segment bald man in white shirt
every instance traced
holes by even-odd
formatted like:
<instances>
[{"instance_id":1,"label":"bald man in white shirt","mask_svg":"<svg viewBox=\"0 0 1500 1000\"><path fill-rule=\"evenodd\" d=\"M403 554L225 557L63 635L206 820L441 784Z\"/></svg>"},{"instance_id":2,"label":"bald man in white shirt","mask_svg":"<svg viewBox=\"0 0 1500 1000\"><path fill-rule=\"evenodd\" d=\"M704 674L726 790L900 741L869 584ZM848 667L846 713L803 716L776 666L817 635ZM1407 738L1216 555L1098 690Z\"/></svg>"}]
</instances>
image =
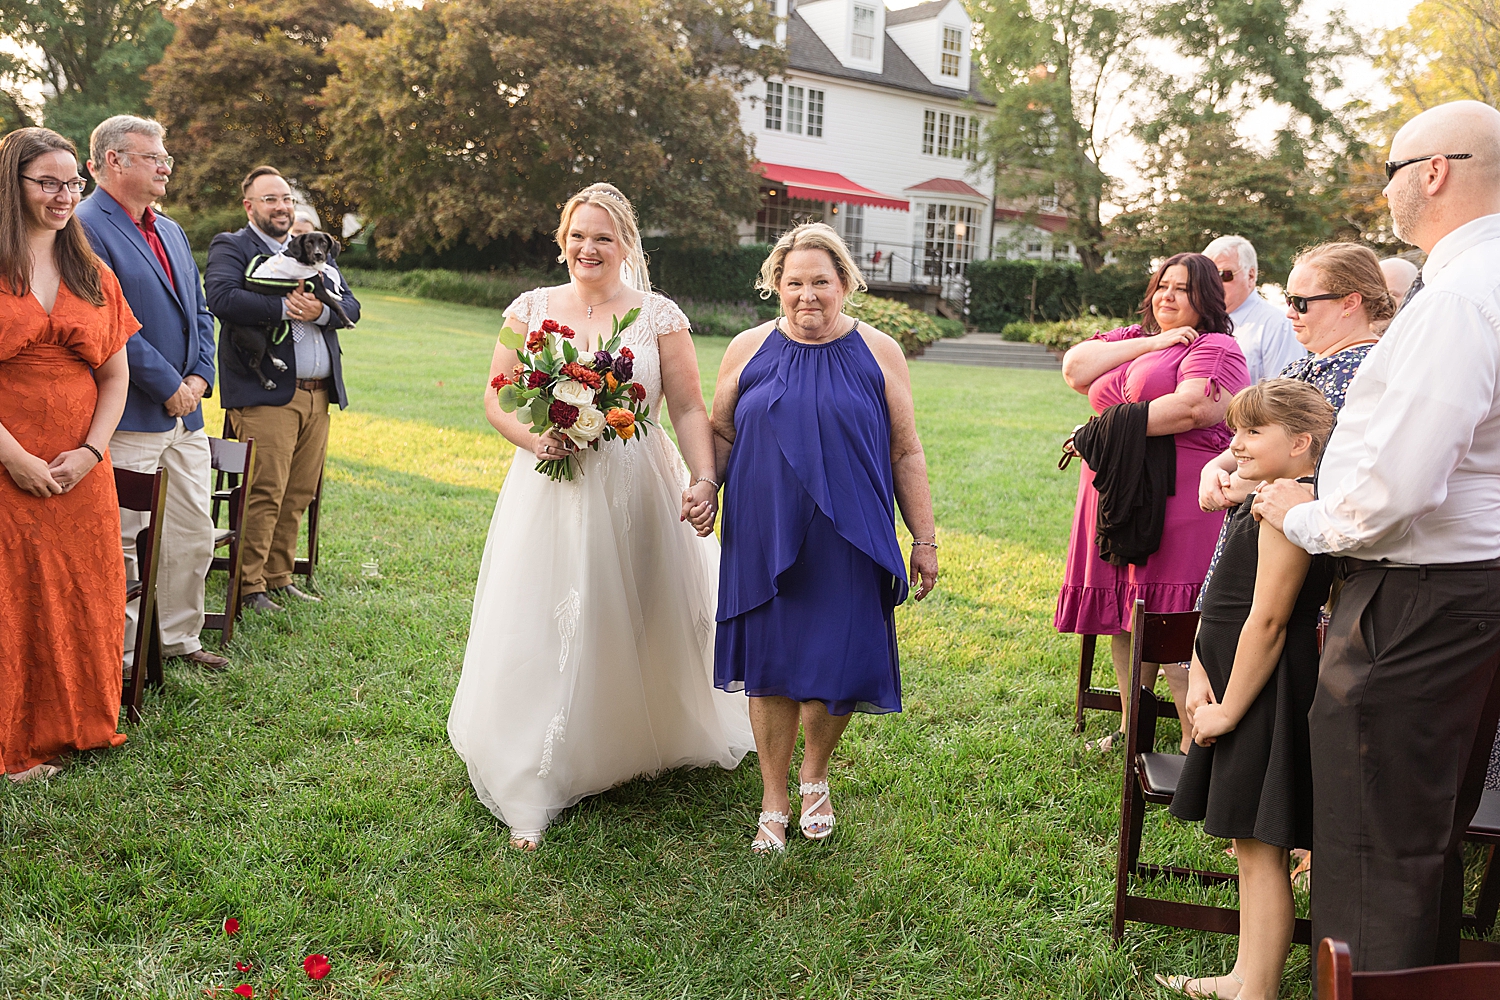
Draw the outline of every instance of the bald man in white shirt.
<instances>
[{"instance_id":1,"label":"bald man in white shirt","mask_svg":"<svg viewBox=\"0 0 1500 1000\"><path fill-rule=\"evenodd\" d=\"M1500 267L1500 110L1466 100L1438 106L1408 121L1392 141L1386 191L1397 236L1427 251L1420 292L1396 318L1352 382L1319 472L1317 500L1290 480L1261 486L1255 512L1308 552L1339 554L1342 588L1337 591L1309 722L1314 774L1313 936L1348 940L1356 969L1381 970L1456 961L1463 880L1460 841L1475 809L1500 706L1486 701L1500 663Z\"/></svg>"}]
</instances>

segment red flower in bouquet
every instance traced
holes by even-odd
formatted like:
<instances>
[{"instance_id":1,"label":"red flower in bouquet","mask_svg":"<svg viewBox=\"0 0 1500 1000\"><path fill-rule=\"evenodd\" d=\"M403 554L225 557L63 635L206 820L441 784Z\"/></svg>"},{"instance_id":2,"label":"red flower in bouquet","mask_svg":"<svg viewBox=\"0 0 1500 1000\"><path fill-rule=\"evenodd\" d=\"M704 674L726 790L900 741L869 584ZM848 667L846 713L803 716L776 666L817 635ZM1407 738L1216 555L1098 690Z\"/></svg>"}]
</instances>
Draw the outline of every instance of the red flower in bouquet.
<instances>
[{"instance_id":1,"label":"red flower in bouquet","mask_svg":"<svg viewBox=\"0 0 1500 1000\"><path fill-rule=\"evenodd\" d=\"M593 390L598 390L603 384L602 376L578 363L574 362L562 366L561 373L569 378L582 384Z\"/></svg>"},{"instance_id":2,"label":"red flower in bouquet","mask_svg":"<svg viewBox=\"0 0 1500 1000\"><path fill-rule=\"evenodd\" d=\"M305 957L303 964L304 970L310 979L320 980L326 977L331 970L331 966L326 956L319 954L315 954Z\"/></svg>"},{"instance_id":3,"label":"red flower in bouquet","mask_svg":"<svg viewBox=\"0 0 1500 1000\"><path fill-rule=\"evenodd\" d=\"M576 333L570 328L565 325L561 325L557 331L558 335L565 339L573 339Z\"/></svg>"},{"instance_id":4,"label":"red flower in bouquet","mask_svg":"<svg viewBox=\"0 0 1500 1000\"><path fill-rule=\"evenodd\" d=\"M502 373L497 375L492 379L490 384L492 388L497 390L507 385L514 384L514 379Z\"/></svg>"},{"instance_id":5,"label":"red flower in bouquet","mask_svg":"<svg viewBox=\"0 0 1500 1000\"><path fill-rule=\"evenodd\" d=\"M629 387L630 395L636 402L644 401L646 394L645 388L638 382L632 382Z\"/></svg>"},{"instance_id":6,"label":"red flower in bouquet","mask_svg":"<svg viewBox=\"0 0 1500 1000\"><path fill-rule=\"evenodd\" d=\"M531 372L526 379L527 388L534 389L546 386L551 377L545 371L537 370Z\"/></svg>"},{"instance_id":7,"label":"red flower in bouquet","mask_svg":"<svg viewBox=\"0 0 1500 1000\"><path fill-rule=\"evenodd\" d=\"M543 333L558 333L561 329L560 323L552 319L545 319L542 323L540 328Z\"/></svg>"},{"instance_id":8,"label":"red flower in bouquet","mask_svg":"<svg viewBox=\"0 0 1500 1000\"><path fill-rule=\"evenodd\" d=\"M526 342L526 350L531 353L539 353L542 349L545 343L546 336L544 331L538 330L528 334Z\"/></svg>"},{"instance_id":9,"label":"red flower in bouquet","mask_svg":"<svg viewBox=\"0 0 1500 1000\"><path fill-rule=\"evenodd\" d=\"M564 429L572 427L579 417L579 408L558 400L554 400L549 408L548 415L550 420L559 427Z\"/></svg>"},{"instance_id":10,"label":"red flower in bouquet","mask_svg":"<svg viewBox=\"0 0 1500 1000\"><path fill-rule=\"evenodd\" d=\"M634 359L634 353L627 347L621 347L618 353L621 356L628 359Z\"/></svg>"}]
</instances>

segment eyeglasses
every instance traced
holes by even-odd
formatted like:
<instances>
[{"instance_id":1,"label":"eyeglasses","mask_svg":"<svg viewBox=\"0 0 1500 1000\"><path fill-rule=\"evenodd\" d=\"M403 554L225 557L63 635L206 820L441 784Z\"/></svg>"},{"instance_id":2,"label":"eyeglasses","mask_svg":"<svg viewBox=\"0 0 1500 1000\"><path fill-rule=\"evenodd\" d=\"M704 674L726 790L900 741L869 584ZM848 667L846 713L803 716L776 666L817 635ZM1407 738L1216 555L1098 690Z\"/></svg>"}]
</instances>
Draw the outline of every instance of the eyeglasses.
<instances>
[{"instance_id":1,"label":"eyeglasses","mask_svg":"<svg viewBox=\"0 0 1500 1000\"><path fill-rule=\"evenodd\" d=\"M1298 314L1306 314L1310 303L1318 301L1340 299L1344 298L1349 293L1327 293L1309 296L1286 295L1287 301Z\"/></svg>"},{"instance_id":2,"label":"eyeglasses","mask_svg":"<svg viewBox=\"0 0 1500 1000\"><path fill-rule=\"evenodd\" d=\"M138 156L152 162L155 167L171 169L176 161L173 156L162 154L155 154L129 150L115 150L119 156Z\"/></svg>"},{"instance_id":3,"label":"eyeglasses","mask_svg":"<svg viewBox=\"0 0 1500 1000\"><path fill-rule=\"evenodd\" d=\"M284 196L274 196L270 195L258 197L250 200L255 201L268 208L280 205L290 206L295 204L295 197L291 194Z\"/></svg>"},{"instance_id":4,"label":"eyeglasses","mask_svg":"<svg viewBox=\"0 0 1500 1000\"><path fill-rule=\"evenodd\" d=\"M1471 158L1473 154L1465 153L1458 154L1431 154L1398 161L1386 161L1384 165L1385 173L1389 181L1393 179L1396 172L1408 166L1440 156L1449 160L1458 160Z\"/></svg>"},{"instance_id":5,"label":"eyeglasses","mask_svg":"<svg viewBox=\"0 0 1500 1000\"><path fill-rule=\"evenodd\" d=\"M1235 277L1235 271L1228 269L1222 269L1218 272L1222 281L1227 284L1233 281Z\"/></svg>"},{"instance_id":6,"label":"eyeglasses","mask_svg":"<svg viewBox=\"0 0 1500 1000\"><path fill-rule=\"evenodd\" d=\"M24 175L20 175L23 179L37 184L45 194L54 195L65 187L72 193L77 194L82 193L86 186L86 181L80 177L67 181L62 181L55 178L34 178Z\"/></svg>"}]
</instances>

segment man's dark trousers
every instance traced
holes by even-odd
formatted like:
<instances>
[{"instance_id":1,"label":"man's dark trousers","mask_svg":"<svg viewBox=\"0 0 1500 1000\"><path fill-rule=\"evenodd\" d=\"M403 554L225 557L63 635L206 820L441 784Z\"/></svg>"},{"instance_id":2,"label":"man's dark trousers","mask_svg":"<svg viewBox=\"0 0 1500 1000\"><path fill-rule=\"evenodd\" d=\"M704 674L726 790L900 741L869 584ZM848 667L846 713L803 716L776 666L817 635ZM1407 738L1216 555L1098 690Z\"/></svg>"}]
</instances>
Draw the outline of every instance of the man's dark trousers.
<instances>
[{"instance_id":1,"label":"man's dark trousers","mask_svg":"<svg viewBox=\"0 0 1500 1000\"><path fill-rule=\"evenodd\" d=\"M1313 940L1331 937L1349 942L1355 969L1368 971L1415 967L1456 961L1463 888L1461 838L1477 807L1494 731L1497 703L1490 690L1500 663L1500 568L1386 568L1381 564L1344 559L1344 582L1336 600L1321 661L1318 691L1309 716L1314 782L1314 837L1311 900Z\"/></svg>"}]
</instances>

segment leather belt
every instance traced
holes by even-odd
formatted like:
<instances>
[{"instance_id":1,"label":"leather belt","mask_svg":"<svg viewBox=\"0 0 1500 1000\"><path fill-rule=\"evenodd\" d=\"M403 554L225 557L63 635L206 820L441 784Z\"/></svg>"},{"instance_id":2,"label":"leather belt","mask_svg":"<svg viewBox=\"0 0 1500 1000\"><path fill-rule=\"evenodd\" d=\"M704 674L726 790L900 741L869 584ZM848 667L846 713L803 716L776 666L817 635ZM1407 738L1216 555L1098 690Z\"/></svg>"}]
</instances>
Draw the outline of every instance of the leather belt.
<instances>
[{"instance_id":1,"label":"leather belt","mask_svg":"<svg viewBox=\"0 0 1500 1000\"><path fill-rule=\"evenodd\" d=\"M1415 570L1424 573L1435 571L1475 571L1500 570L1500 559L1484 560L1458 563L1402 564L1383 561L1363 560L1351 557L1341 557L1342 568L1345 573L1361 570Z\"/></svg>"},{"instance_id":2,"label":"leather belt","mask_svg":"<svg viewBox=\"0 0 1500 1000\"><path fill-rule=\"evenodd\" d=\"M296 389L303 390L314 391L331 389L333 385L333 381L331 377L327 377L319 379L296 379Z\"/></svg>"}]
</instances>

